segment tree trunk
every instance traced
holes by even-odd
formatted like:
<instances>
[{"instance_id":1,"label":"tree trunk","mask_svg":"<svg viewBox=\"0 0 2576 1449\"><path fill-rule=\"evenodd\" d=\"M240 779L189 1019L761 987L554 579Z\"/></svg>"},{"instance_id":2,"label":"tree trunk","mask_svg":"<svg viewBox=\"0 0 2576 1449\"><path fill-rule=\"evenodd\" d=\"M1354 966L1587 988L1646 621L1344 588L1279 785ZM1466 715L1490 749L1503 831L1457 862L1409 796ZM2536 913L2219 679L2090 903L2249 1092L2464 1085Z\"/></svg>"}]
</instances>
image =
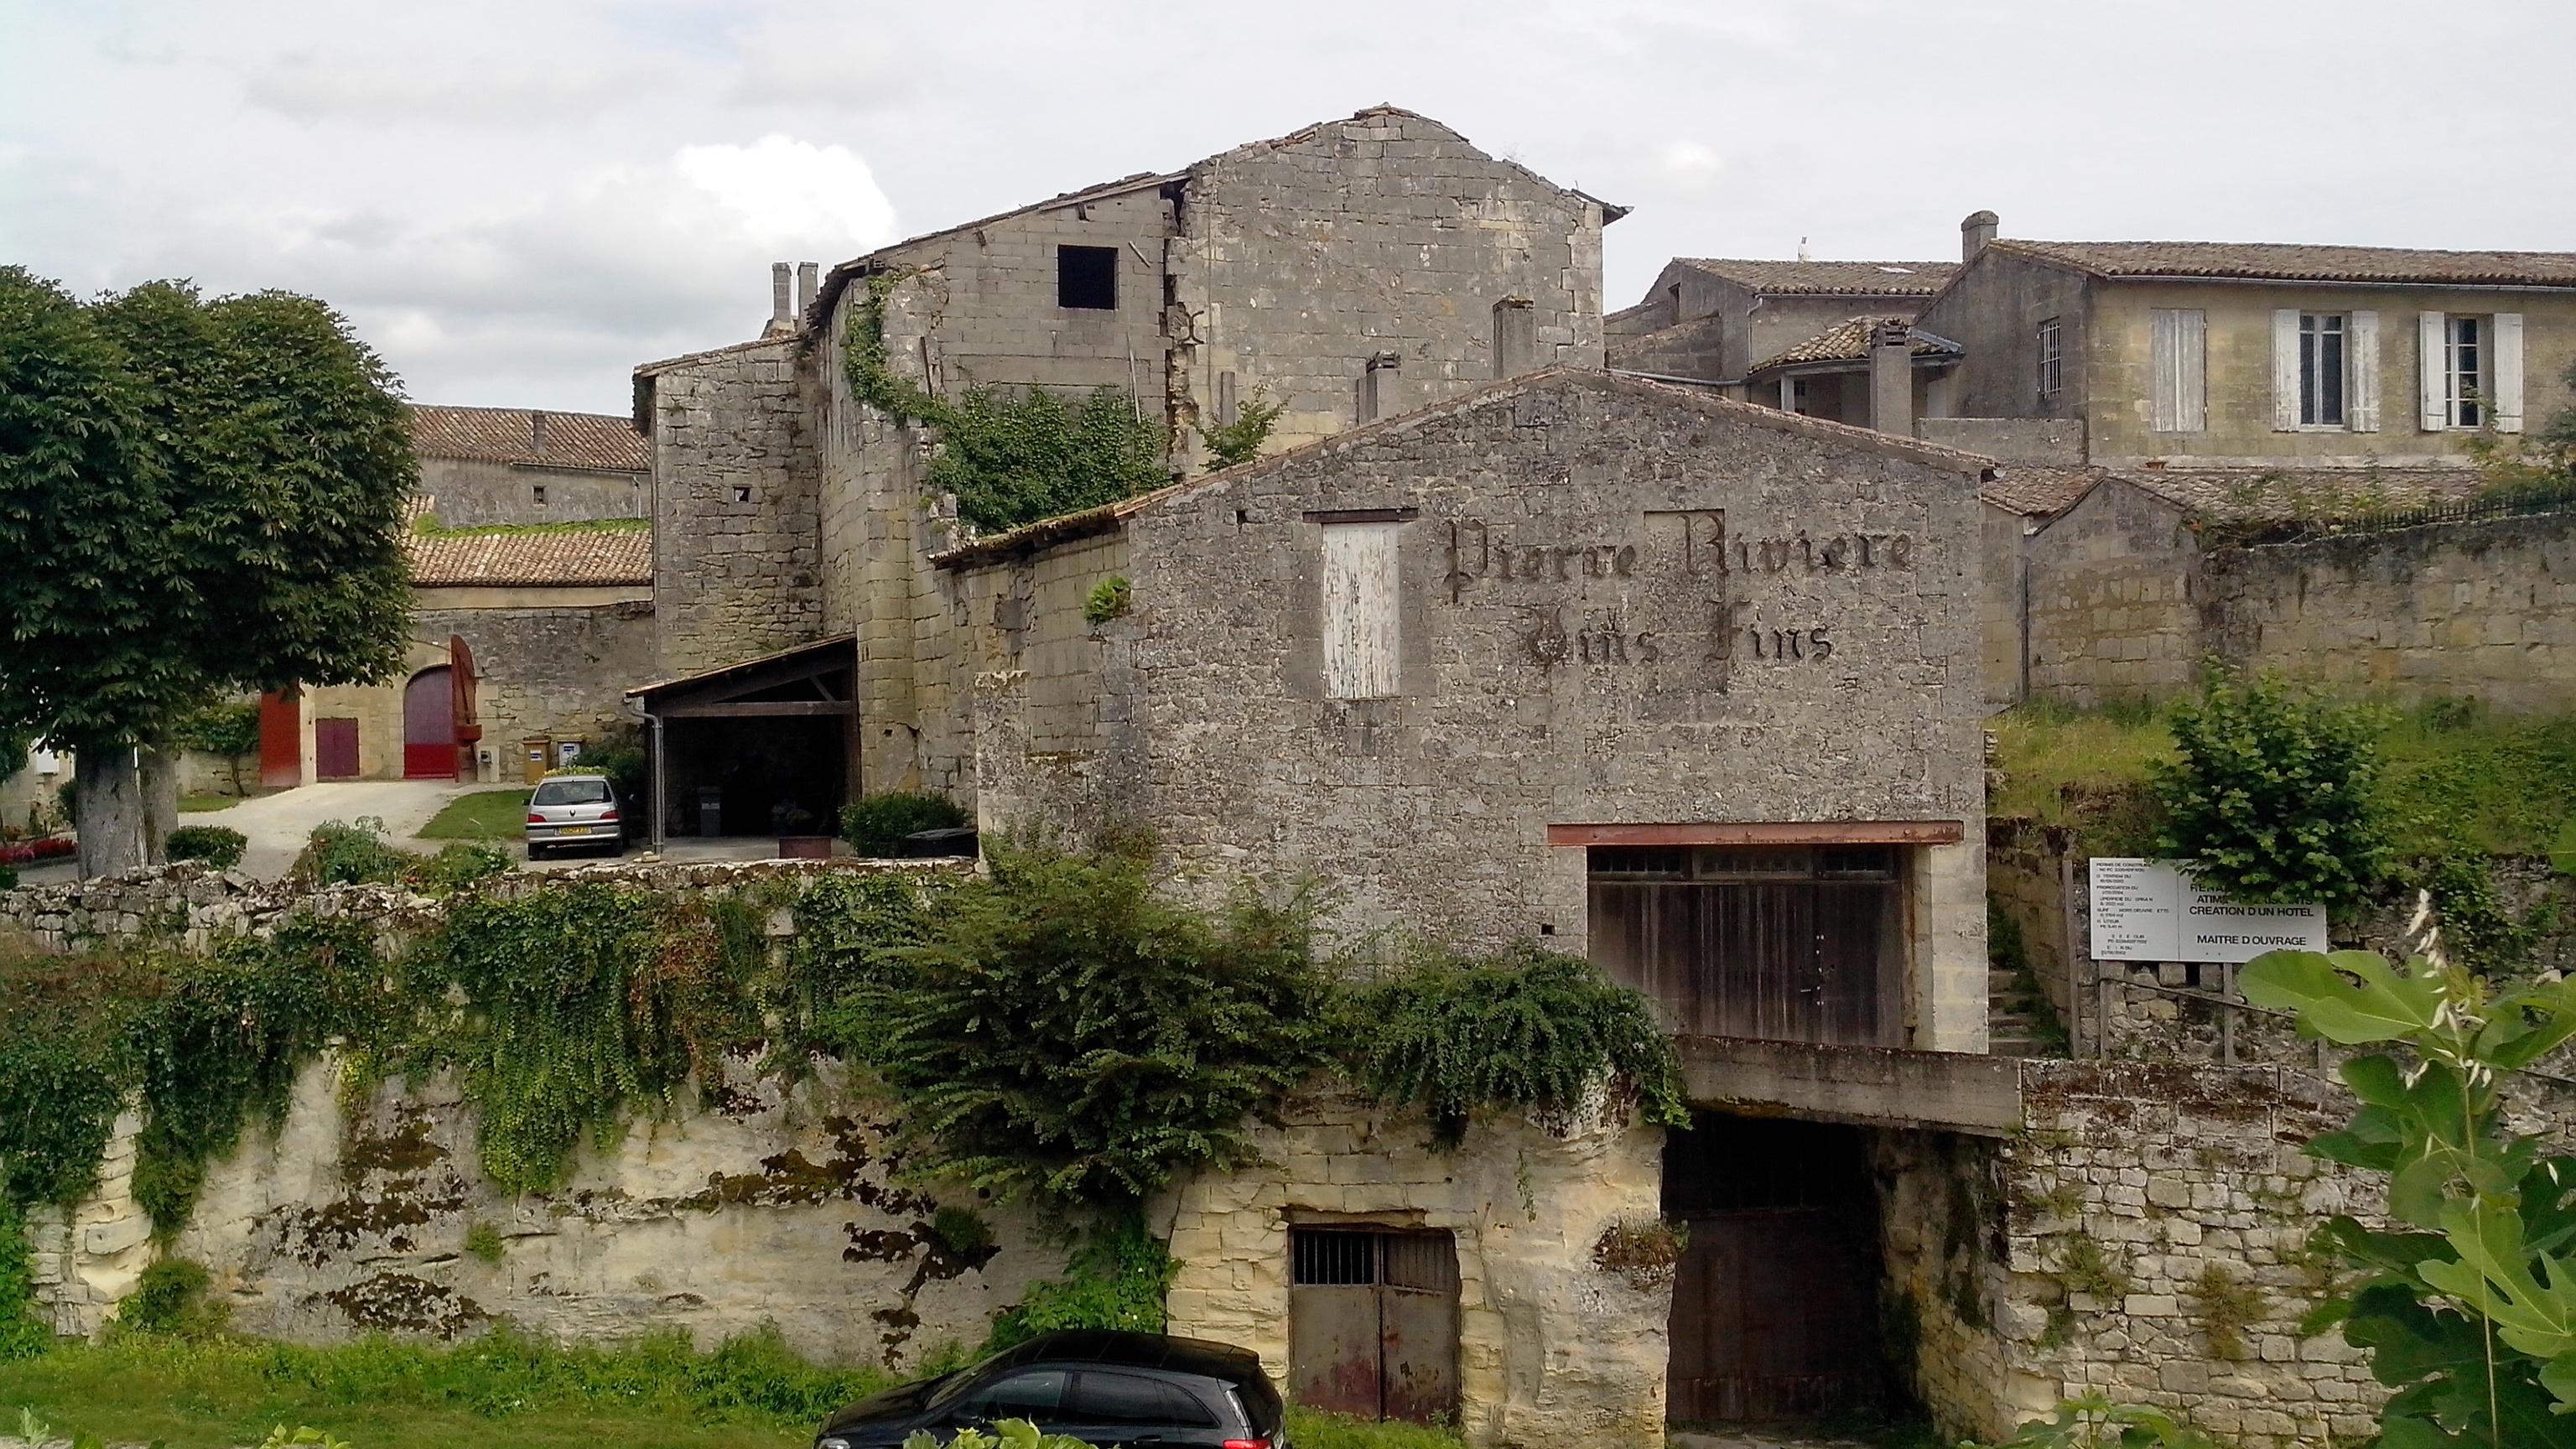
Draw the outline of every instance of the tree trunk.
<instances>
[{"instance_id":1,"label":"tree trunk","mask_svg":"<svg viewBox=\"0 0 2576 1449\"><path fill-rule=\"evenodd\" d=\"M142 775L136 750L129 746L82 742L75 749L73 801L80 876L86 878L110 874L148 864Z\"/></svg>"},{"instance_id":2,"label":"tree trunk","mask_svg":"<svg viewBox=\"0 0 2576 1449\"><path fill-rule=\"evenodd\" d=\"M138 752L144 828L144 858L150 864L165 863L167 838L179 826L177 805L183 761L182 749L174 744L144 747Z\"/></svg>"}]
</instances>

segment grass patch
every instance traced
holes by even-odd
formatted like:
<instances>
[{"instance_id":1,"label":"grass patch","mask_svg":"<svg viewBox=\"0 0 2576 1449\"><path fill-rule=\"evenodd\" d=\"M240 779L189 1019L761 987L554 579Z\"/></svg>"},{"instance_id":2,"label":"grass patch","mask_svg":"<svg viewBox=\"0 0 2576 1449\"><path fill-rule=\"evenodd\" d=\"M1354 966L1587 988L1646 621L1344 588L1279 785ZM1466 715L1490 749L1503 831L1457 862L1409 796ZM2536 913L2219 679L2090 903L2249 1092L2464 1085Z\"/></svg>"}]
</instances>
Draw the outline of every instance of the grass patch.
<instances>
[{"instance_id":1,"label":"grass patch","mask_svg":"<svg viewBox=\"0 0 2576 1449\"><path fill-rule=\"evenodd\" d=\"M679 1333L656 1334L620 1347L565 1347L506 1331L443 1349L374 1338L335 1348L313 1349L223 1337L183 1338L131 1332L102 1345L64 1344L31 1359L0 1363L0 1417L30 1406L59 1433L86 1432L113 1442L165 1442L173 1449L209 1449L255 1443L275 1424L312 1424L367 1449L448 1449L457 1444L506 1443L516 1449L563 1449L607 1443L653 1449L802 1449L829 1411L892 1382L878 1371L822 1368L795 1357L773 1331L732 1340L710 1354L694 1354Z\"/></svg>"},{"instance_id":2,"label":"grass patch","mask_svg":"<svg viewBox=\"0 0 2576 1449\"><path fill-rule=\"evenodd\" d=\"M530 791L524 788L475 792L452 799L417 832L417 838L439 840L494 841L519 839L523 834Z\"/></svg>"},{"instance_id":3,"label":"grass patch","mask_svg":"<svg viewBox=\"0 0 2576 1449\"><path fill-rule=\"evenodd\" d=\"M183 794L178 797L177 808L180 813L210 813L228 809L243 802L241 797L217 795Z\"/></svg>"},{"instance_id":4,"label":"grass patch","mask_svg":"<svg viewBox=\"0 0 2576 1449\"><path fill-rule=\"evenodd\" d=\"M2563 821L2576 816L2576 716L2532 719L2493 716L2468 701L2440 701L2388 712L2378 747L2383 764L2380 796L2400 859L2459 853L2545 855L2553 848ZM2029 704L1992 717L2004 785L1990 804L1993 813L2084 829L2086 848L2099 855L2146 854L2154 819L2143 798L2152 764L2172 758L2173 740L2160 712L2138 705L2084 711L2060 705Z\"/></svg>"},{"instance_id":5,"label":"grass patch","mask_svg":"<svg viewBox=\"0 0 2576 1449\"><path fill-rule=\"evenodd\" d=\"M1288 1440L1299 1449L1461 1449L1464 1440L1454 1428L1399 1421L1376 1421L1290 1405L1287 1412Z\"/></svg>"}]
</instances>

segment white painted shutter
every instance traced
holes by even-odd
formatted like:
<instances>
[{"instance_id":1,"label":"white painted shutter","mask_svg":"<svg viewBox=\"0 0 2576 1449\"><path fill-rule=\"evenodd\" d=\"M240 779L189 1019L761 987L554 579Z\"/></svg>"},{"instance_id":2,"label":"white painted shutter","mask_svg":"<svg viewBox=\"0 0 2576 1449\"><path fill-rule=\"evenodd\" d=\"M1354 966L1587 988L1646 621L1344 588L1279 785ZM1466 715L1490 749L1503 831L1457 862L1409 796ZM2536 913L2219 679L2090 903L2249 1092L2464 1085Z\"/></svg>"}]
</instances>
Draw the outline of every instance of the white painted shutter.
<instances>
[{"instance_id":1,"label":"white painted shutter","mask_svg":"<svg viewBox=\"0 0 2576 1449\"><path fill-rule=\"evenodd\" d=\"M2500 433L2520 433L2524 430L2523 319L2520 313L2497 313L2492 316L2491 341L2492 412L2494 429Z\"/></svg>"},{"instance_id":2,"label":"white painted shutter","mask_svg":"<svg viewBox=\"0 0 2576 1449\"><path fill-rule=\"evenodd\" d=\"M2376 432L2380 430L2381 364L2379 315L2376 311L2360 310L2350 313L2347 334L2346 378L2347 382L2346 417L2349 430L2357 432Z\"/></svg>"},{"instance_id":3,"label":"white painted shutter","mask_svg":"<svg viewBox=\"0 0 2576 1449\"><path fill-rule=\"evenodd\" d=\"M2300 422L2299 310L2294 309L2276 309L2273 314L2273 378L2275 431L2295 431Z\"/></svg>"},{"instance_id":4,"label":"white painted shutter","mask_svg":"<svg viewBox=\"0 0 2576 1449\"><path fill-rule=\"evenodd\" d=\"M1398 619L1399 543L1403 524L1395 522L1327 523L1323 529L1323 666L1325 695L1339 700L1390 697L1399 692L1400 638Z\"/></svg>"},{"instance_id":5,"label":"white painted shutter","mask_svg":"<svg viewBox=\"0 0 2576 1449\"><path fill-rule=\"evenodd\" d=\"M2423 431L2443 431L2448 425L2446 374L2447 344L2444 313L2432 311L2419 313L2419 424Z\"/></svg>"},{"instance_id":6,"label":"white painted shutter","mask_svg":"<svg viewBox=\"0 0 2576 1449\"><path fill-rule=\"evenodd\" d=\"M2190 433L2204 431L2206 423L2205 352L2205 313L2198 309L2154 309L2151 314L2151 362L2153 398L2153 430L2161 432Z\"/></svg>"}]
</instances>

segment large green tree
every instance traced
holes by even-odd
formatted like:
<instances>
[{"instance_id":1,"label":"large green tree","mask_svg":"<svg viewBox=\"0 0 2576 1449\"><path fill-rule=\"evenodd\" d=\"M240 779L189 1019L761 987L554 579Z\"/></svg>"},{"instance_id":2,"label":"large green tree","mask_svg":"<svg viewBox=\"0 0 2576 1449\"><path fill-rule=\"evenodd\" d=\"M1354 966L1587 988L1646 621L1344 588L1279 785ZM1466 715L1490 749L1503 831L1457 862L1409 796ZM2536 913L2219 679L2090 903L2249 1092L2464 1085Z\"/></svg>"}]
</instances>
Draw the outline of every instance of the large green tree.
<instances>
[{"instance_id":1,"label":"large green tree","mask_svg":"<svg viewBox=\"0 0 2576 1449\"><path fill-rule=\"evenodd\" d=\"M408 615L400 515L418 477L396 380L335 311L312 299L274 292L206 301L187 283L153 283L85 306L53 284L11 267L0 271L0 558L0 735L21 731L75 749L82 866L88 874L156 859L174 779L154 766L171 731L194 710L239 691L378 681L398 668Z\"/></svg>"}]
</instances>

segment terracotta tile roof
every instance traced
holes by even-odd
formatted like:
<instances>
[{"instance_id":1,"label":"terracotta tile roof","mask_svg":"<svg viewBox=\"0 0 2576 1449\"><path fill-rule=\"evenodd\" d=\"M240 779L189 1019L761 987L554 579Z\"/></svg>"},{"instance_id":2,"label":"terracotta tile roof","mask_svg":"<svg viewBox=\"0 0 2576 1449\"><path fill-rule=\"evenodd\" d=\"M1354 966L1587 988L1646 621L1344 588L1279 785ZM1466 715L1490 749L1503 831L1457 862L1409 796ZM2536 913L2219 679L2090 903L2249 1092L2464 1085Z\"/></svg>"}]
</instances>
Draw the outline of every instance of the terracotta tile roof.
<instances>
[{"instance_id":1,"label":"terracotta tile roof","mask_svg":"<svg viewBox=\"0 0 2576 1449\"><path fill-rule=\"evenodd\" d=\"M2271 521L2340 511L2363 512L2464 499L2480 491L2490 481L2482 471L2471 466L2419 468L2302 468L2122 469L2110 475L2200 515L2237 521Z\"/></svg>"},{"instance_id":2,"label":"terracotta tile roof","mask_svg":"<svg viewBox=\"0 0 2576 1449\"><path fill-rule=\"evenodd\" d=\"M416 405L411 406L415 450L420 457L623 472L649 472L649 447L627 418L610 415L504 408Z\"/></svg>"},{"instance_id":3,"label":"terracotta tile roof","mask_svg":"<svg viewBox=\"0 0 2576 1449\"><path fill-rule=\"evenodd\" d=\"M2169 242L2064 242L1999 239L1989 245L2105 278L2170 277L2405 284L2495 285L2576 287L2576 253L2426 250L2349 246L2260 243Z\"/></svg>"},{"instance_id":4,"label":"terracotta tile roof","mask_svg":"<svg viewBox=\"0 0 2576 1449\"><path fill-rule=\"evenodd\" d=\"M1995 476L1982 484L1978 495L1985 502L2028 517L2050 517L2071 507L2107 475L2107 470L2095 467L2039 465L2004 462Z\"/></svg>"},{"instance_id":5,"label":"terracotta tile roof","mask_svg":"<svg viewBox=\"0 0 2576 1449\"><path fill-rule=\"evenodd\" d=\"M1803 363L1864 360L1868 355L1872 328L1882 321L1902 322L1904 318L1852 317L1753 366L1752 374L1772 368ZM1965 351L1958 343L1918 329L1912 332L1911 356L1959 356Z\"/></svg>"},{"instance_id":6,"label":"terracotta tile roof","mask_svg":"<svg viewBox=\"0 0 2576 1449\"><path fill-rule=\"evenodd\" d=\"M1757 292L1775 294L1875 295L1931 295L1961 268L1953 262L1812 261L1749 259L1677 258L1681 264Z\"/></svg>"},{"instance_id":7,"label":"terracotta tile roof","mask_svg":"<svg viewBox=\"0 0 2576 1449\"><path fill-rule=\"evenodd\" d=\"M415 587L458 586L576 586L649 585L652 580L652 532L647 528L475 532L439 535L409 534L404 541Z\"/></svg>"}]
</instances>

